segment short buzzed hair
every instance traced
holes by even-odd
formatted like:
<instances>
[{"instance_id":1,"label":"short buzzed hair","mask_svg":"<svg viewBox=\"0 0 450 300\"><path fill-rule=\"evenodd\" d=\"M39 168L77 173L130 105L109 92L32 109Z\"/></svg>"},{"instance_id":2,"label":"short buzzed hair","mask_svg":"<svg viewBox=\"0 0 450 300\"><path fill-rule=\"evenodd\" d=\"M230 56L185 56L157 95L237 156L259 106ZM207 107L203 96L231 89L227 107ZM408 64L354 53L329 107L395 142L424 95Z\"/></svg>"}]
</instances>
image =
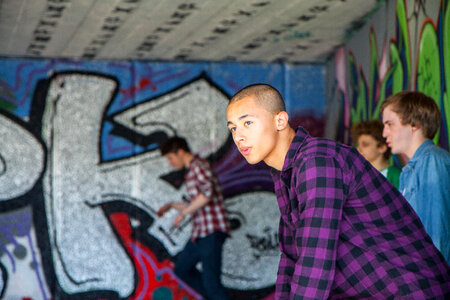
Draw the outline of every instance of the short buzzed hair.
<instances>
[{"instance_id":1,"label":"short buzzed hair","mask_svg":"<svg viewBox=\"0 0 450 300\"><path fill-rule=\"evenodd\" d=\"M268 111L274 114L281 112L286 110L284 101L281 95L278 90L271 86L267 84L253 84L243 88L234 95L230 100L230 104L241 100L247 97L254 96L257 102L261 105Z\"/></svg>"},{"instance_id":2,"label":"short buzzed hair","mask_svg":"<svg viewBox=\"0 0 450 300\"><path fill-rule=\"evenodd\" d=\"M429 139L432 139L440 127L441 115L439 108L434 100L430 97L419 91L402 91L404 92L399 92L385 99L380 108L381 114L389 105L391 110L397 114L402 124L407 125L416 126L422 129L424 136Z\"/></svg>"}]
</instances>

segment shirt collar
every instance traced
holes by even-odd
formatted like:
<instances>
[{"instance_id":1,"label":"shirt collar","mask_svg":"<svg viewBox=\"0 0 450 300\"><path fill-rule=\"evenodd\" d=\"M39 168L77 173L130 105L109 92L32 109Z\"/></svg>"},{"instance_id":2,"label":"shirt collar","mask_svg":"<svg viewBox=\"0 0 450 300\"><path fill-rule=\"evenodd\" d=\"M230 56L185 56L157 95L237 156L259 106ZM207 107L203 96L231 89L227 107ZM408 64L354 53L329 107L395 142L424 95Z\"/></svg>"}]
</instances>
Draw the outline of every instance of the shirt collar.
<instances>
[{"instance_id":1,"label":"shirt collar","mask_svg":"<svg viewBox=\"0 0 450 300\"><path fill-rule=\"evenodd\" d=\"M432 140L429 139L427 140L421 144L414 154L410 161L409 160L408 164L415 164L416 161L419 160L422 155L430 145L434 144Z\"/></svg>"},{"instance_id":2,"label":"shirt collar","mask_svg":"<svg viewBox=\"0 0 450 300\"><path fill-rule=\"evenodd\" d=\"M193 162L199 159L199 158L198 154L196 154L192 153L192 157L188 165L187 167L186 165L186 168L190 168Z\"/></svg>"},{"instance_id":3,"label":"shirt collar","mask_svg":"<svg viewBox=\"0 0 450 300\"><path fill-rule=\"evenodd\" d=\"M300 127L296 128L296 133L294 137L286 154L286 155L283 167L281 171L282 172L284 172L292 168L293 168L294 163L295 159L294 159L299 151L300 151L305 140L310 137L308 133L304 128ZM272 169L272 174L275 174L279 171L273 168Z\"/></svg>"}]
</instances>

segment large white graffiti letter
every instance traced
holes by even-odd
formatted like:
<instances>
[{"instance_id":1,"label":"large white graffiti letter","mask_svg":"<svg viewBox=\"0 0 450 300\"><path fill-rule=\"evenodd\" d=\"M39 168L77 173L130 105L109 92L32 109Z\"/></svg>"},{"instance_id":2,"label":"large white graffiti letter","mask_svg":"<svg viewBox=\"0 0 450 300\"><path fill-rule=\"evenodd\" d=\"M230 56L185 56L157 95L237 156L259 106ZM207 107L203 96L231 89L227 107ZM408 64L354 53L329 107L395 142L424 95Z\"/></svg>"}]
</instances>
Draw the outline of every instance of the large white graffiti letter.
<instances>
[{"instance_id":1,"label":"large white graffiti letter","mask_svg":"<svg viewBox=\"0 0 450 300\"><path fill-rule=\"evenodd\" d=\"M45 200L55 269L59 284L68 294L100 289L116 291L124 298L134 290L134 271L130 260L118 242L100 208L89 208L86 203L100 197L100 185L97 179L99 159L98 153L98 140L103 112L111 97L116 85L113 80L92 75L68 74L60 75L51 83L47 97L43 121L42 135L48 147L47 168L44 179Z\"/></svg>"},{"instance_id":2,"label":"large white graffiti letter","mask_svg":"<svg viewBox=\"0 0 450 300\"><path fill-rule=\"evenodd\" d=\"M32 134L12 120L4 115L0 114L0 201L8 200L22 195L29 191L35 184L42 172L43 168L43 164L44 152L41 145Z\"/></svg>"}]
</instances>

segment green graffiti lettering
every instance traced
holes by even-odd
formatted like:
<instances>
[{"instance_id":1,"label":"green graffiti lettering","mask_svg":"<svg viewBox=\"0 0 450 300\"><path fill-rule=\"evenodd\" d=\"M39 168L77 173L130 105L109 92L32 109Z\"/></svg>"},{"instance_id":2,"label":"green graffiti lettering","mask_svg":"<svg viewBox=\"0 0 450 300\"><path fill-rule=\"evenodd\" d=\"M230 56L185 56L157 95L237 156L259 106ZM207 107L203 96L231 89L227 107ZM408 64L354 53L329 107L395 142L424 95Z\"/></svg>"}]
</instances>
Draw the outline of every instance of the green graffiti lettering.
<instances>
[{"instance_id":1,"label":"green graffiti lettering","mask_svg":"<svg viewBox=\"0 0 450 300\"><path fill-rule=\"evenodd\" d=\"M416 90L421 91L435 100L440 108L441 84L440 59L438 41L437 35L433 25L430 21L424 24L419 43L419 48L416 79ZM439 130L433 140L437 145L439 137Z\"/></svg>"}]
</instances>

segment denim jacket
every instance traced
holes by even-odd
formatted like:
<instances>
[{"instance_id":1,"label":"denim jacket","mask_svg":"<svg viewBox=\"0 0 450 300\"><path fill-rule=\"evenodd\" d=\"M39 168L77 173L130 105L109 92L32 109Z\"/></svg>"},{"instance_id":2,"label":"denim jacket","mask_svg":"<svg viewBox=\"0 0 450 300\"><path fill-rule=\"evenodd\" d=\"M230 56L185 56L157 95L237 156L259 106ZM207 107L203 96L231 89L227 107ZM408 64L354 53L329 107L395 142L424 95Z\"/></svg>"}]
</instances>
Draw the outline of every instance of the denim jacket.
<instances>
[{"instance_id":1,"label":"denim jacket","mask_svg":"<svg viewBox=\"0 0 450 300\"><path fill-rule=\"evenodd\" d=\"M436 247L440 250L447 262L450 262L450 154L443 149L435 145L431 140L427 140L419 147L409 162L404 166L400 175L399 190L408 201L420 218L427 232L433 241Z\"/></svg>"}]
</instances>

